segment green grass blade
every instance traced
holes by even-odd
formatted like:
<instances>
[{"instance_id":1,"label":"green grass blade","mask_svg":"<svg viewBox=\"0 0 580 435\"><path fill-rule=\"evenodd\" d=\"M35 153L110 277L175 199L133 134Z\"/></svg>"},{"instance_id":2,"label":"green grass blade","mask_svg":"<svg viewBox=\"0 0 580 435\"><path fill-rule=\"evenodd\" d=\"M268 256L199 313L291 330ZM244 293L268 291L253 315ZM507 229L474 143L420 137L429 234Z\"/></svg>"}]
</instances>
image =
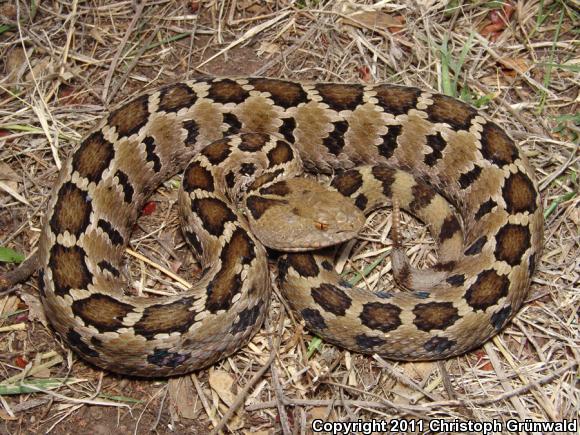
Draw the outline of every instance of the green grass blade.
<instances>
[{"instance_id":1,"label":"green grass blade","mask_svg":"<svg viewBox=\"0 0 580 435\"><path fill-rule=\"evenodd\" d=\"M32 393L39 393L38 389L47 390L53 390L68 385L84 382L86 380L70 378L68 379L60 378L51 378L47 379L27 379L24 384L20 384L0 385L0 395L12 395Z\"/></svg>"}]
</instances>

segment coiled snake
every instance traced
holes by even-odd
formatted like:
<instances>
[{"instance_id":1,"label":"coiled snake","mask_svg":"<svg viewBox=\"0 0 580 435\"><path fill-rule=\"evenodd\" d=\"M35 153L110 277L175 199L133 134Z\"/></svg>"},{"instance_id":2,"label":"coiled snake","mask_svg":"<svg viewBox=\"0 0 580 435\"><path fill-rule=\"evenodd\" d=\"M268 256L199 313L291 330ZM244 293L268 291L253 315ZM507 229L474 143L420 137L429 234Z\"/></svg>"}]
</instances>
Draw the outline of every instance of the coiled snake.
<instances>
[{"instance_id":1,"label":"coiled snake","mask_svg":"<svg viewBox=\"0 0 580 435\"><path fill-rule=\"evenodd\" d=\"M266 249L259 240L286 250L296 251L295 242L305 241L317 248L353 237L362 221L354 210L368 211L396 197L396 202L426 222L440 247L439 262L429 270L412 269L398 246L392 254L396 280L409 291L385 289L377 293L351 287L337 276L328 250L290 252L280 258L278 284L293 310L304 319L306 326L327 341L356 351L404 360L432 360L468 352L498 332L523 304L541 247L543 234L542 207L534 176L524 155L502 129L466 104L449 97L402 86L321 83L305 84L267 78L201 79L167 86L136 98L116 110L88 135L63 167L49 204L39 244L41 299L54 330L83 358L110 371L145 376L175 375L207 366L242 347L260 327L271 299ZM147 196L164 180L183 169L193 157L184 174L180 196L185 236L204 267L201 279L188 291L178 295L153 298L129 295L122 274L122 258L132 227ZM301 171L302 163L309 172L337 173L327 190L292 178ZM338 198L338 211L325 211L324 205ZM248 209L243 214L232 200L239 199Z\"/></svg>"}]
</instances>

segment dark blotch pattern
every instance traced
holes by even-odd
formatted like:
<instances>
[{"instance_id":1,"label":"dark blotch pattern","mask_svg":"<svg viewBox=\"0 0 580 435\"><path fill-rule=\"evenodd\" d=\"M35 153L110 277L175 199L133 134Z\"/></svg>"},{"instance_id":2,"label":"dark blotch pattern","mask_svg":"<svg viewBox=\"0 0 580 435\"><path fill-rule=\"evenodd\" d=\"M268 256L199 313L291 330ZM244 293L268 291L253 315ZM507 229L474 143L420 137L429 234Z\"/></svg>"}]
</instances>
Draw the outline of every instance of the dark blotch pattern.
<instances>
[{"instance_id":1,"label":"dark blotch pattern","mask_svg":"<svg viewBox=\"0 0 580 435\"><path fill-rule=\"evenodd\" d=\"M231 149L229 139L225 138L213 142L204 148L201 152L209 161L211 164L218 165L228 158L231 153Z\"/></svg>"},{"instance_id":2,"label":"dark blotch pattern","mask_svg":"<svg viewBox=\"0 0 580 435\"><path fill-rule=\"evenodd\" d=\"M459 221L454 215L450 215L445 218L440 230L439 239L440 243L444 242L444 241L453 237L455 233L461 231L461 227Z\"/></svg>"},{"instance_id":3,"label":"dark blotch pattern","mask_svg":"<svg viewBox=\"0 0 580 435\"><path fill-rule=\"evenodd\" d=\"M299 104L308 102L308 96L300 84L280 80L263 78L255 78L250 80L250 84L252 84L257 91L269 93L272 100L275 104L286 109L298 106Z\"/></svg>"},{"instance_id":4,"label":"dark blotch pattern","mask_svg":"<svg viewBox=\"0 0 580 435\"><path fill-rule=\"evenodd\" d=\"M232 334L236 334L244 331L249 328L253 327L259 319L261 312L261 305L257 305L251 308L247 308L239 313L239 317L235 323L231 326L230 333Z\"/></svg>"},{"instance_id":5,"label":"dark blotch pattern","mask_svg":"<svg viewBox=\"0 0 580 435\"><path fill-rule=\"evenodd\" d=\"M388 332L397 329L402 323L400 316L402 310L397 306L389 303L371 302L364 305L360 317L361 323L371 329L375 329L384 332Z\"/></svg>"},{"instance_id":6,"label":"dark blotch pattern","mask_svg":"<svg viewBox=\"0 0 580 435\"><path fill-rule=\"evenodd\" d=\"M197 101L197 97L194 91L184 83L178 83L161 89L160 94L159 110L166 112L176 112L185 107L190 107Z\"/></svg>"},{"instance_id":7,"label":"dark blotch pattern","mask_svg":"<svg viewBox=\"0 0 580 435\"><path fill-rule=\"evenodd\" d=\"M427 144L432 150L432 152L426 155L424 160L427 165L431 167L435 166L442 157L443 156L442 152L447 144L446 140L442 137L440 131L432 135L426 136Z\"/></svg>"},{"instance_id":8,"label":"dark blotch pattern","mask_svg":"<svg viewBox=\"0 0 580 435\"><path fill-rule=\"evenodd\" d=\"M411 283L410 284L411 272L410 267L408 263L403 263L399 269L393 272L395 281L401 286L405 288L409 288Z\"/></svg>"},{"instance_id":9,"label":"dark blotch pattern","mask_svg":"<svg viewBox=\"0 0 580 435\"><path fill-rule=\"evenodd\" d=\"M290 265L289 261L287 257L288 256L281 256L278 260L277 265L278 271L277 280L279 284L285 283L287 276Z\"/></svg>"},{"instance_id":10,"label":"dark blotch pattern","mask_svg":"<svg viewBox=\"0 0 580 435\"><path fill-rule=\"evenodd\" d=\"M85 289L88 285L92 283L92 277L85 262L86 254L82 247L74 246L67 248L56 243L51 249L48 265L52 272L56 295L61 296L67 295L71 289Z\"/></svg>"},{"instance_id":11,"label":"dark blotch pattern","mask_svg":"<svg viewBox=\"0 0 580 435\"><path fill-rule=\"evenodd\" d=\"M232 113L224 113L223 116L223 122L227 124L228 126L227 131L226 129L225 135L232 135L237 133L241 130L242 126L242 124L236 116Z\"/></svg>"},{"instance_id":12,"label":"dark blotch pattern","mask_svg":"<svg viewBox=\"0 0 580 435\"><path fill-rule=\"evenodd\" d=\"M236 216L232 211L229 206L219 199L209 197L207 198L197 198L192 201L192 211L196 213L200 218L205 229L213 236L220 236L223 232L227 222L232 222L236 220Z\"/></svg>"},{"instance_id":13,"label":"dark blotch pattern","mask_svg":"<svg viewBox=\"0 0 580 435\"><path fill-rule=\"evenodd\" d=\"M195 323L194 319L197 313L192 307L194 300L192 297L179 300L169 304L159 304L150 306L145 309L141 318L134 326L135 333L151 340L156 334L176 332L184 333Z\"/></svg>"},{"instance_id":14,"label":"dark blotch pattern","mask_svg":"<svg viewBox=\"0 0 580 435\"><path fill-rule=\"evenodd\" d=\"M207 294L206 309L212 313L215 313L221 310L228 310L231 306L233 298L241 291L242 282L240 274L235 272L236 267L240 262L244 265L249 264L255 257L255 245L247 233L242 228L237 228L233 233L229 242L225 244L220 255L221 264L221 268L208 285L207 290Z\"/></svg>"},{"instance_id":15,"label":"dark blotch pattern","mask_svg":"<svg viewBox=\"0 0 580 435\"><path fill-rule=\"evenodd\" d=\"M446 279L446 283L447 282L453 286L459 286L464 284L465 280L465 276L462 274L458 274L450 276Z\"/></svg>"},{"instance_id":16,"label":"dark blotch pattern","mask_svg":"<svg viewBox=\"0 0 580 435\"><path fill-rule=\"evenodd\" d=\"M510 317L512 312L512 308L509 304L508 306L504 307L492 315L490 319L492 325L498 332L502 328Z\"/></svg>"},{"instance_id":17,"label":"dark blotch pattern","mask_svg":"<svg viewBox=\"0 0 580 435\"><path fill-rule=\"evenodd\" d=\"M77 237L85 230L90 223L90 217L92 210L91 202L86 192L82 191L72 183L68 182L63 185L59 191L53 214L50 220L50 227L55 234L61 234L67 231L71 234Z\"/></svg>"},{"instance_id":18,"label":"dark blotch pattern","mask_svg":"<svg viewBox=\"0 0 580 435\"><path fill-rule=\"evenodd\" d=\"M413 200L409 206L411 210L416 211L428 206L432 200L435 196L435 192L432 188L425 184L421 182L413 186L412 189Z\"/></svg>"},{"instance_id":19,"label":"dark blotch pattern","mask_svg":"<svg viewBox=\"0 0 580 435\"><path fill-rule=\"evenodd\" d=\"M153 163L153 168L154 172L158 173L161 169L161 161L159 157L155 152L156 146L154 137L148 136L143 141L145 145L146 151L146 160Z\"/></svg>"},{"instance_id":20,"label":"dark blotch pattern","mask_svg":"<svg viewBox=\"0 0 580 435\"><path fill-rule=\"evenodd\" d=\"M284 141L277 141L276 146L267 153L267 156L269 160L269 168L290 162L294 157L294 153L292 149L288 143Z\"/></svg>"},{"instance_id":21,"label":"dark blotch pattern","mask_svg":"<svg viewBox=\"0 0 580 435\"><path fill-rule=\"evenodd\" d=\"M92 325L101 333L115 331L123 326L122 322L126 315L132 311L133 306L119 301L108 295L95 293L85 299L75 300L72 304L71 308L74 315L82 319L87 326Z\"/></svg>"},{"instance_id":22,"label":"dark blotch pattern","mask_svg":"<svg viewBox=\"0 0 580 435\"><path fill-rule=\"evenodd\" d=\"M368 203L368 199L364 194L360 194L356 197L355 202L355 206L361 210L363 211L365 210Z\"/></svg>"},{"instance_id":23,"label":"dark blotch pattern","mask_svg":"<svg viewBox=\"0 0 580 435\"><path fill-rule=\"evenodd\" d=\"M439 262L433 265L433 270L440 271L448 271L446 272L452 271L455 267L457 262L453 261L449 261L447 262Z\"/></svg>"},{"instance_id":24,"label":"dark blotch pattern","mask_svg":"<svg viewBox=\"0 0 580 435\"><path fill-rule=\"evenodd\" d=\"M44 269L40 268L38 274L39 291L41 298L45 298L46 296L46 292L45 279Z\"/></svg>"},{"instance_id":25,"label":"dark blotch pattern","mask_svg":"<svg viewBox=\"0 0 580 435\"><path fill-rule=\"evenodd\" d=\"M501 228L495 236L496 242L495 255L498 260L505 261L512 266L515 266L521 263L522 257L530 246L530 238L531 236L528 227L519 225L507 224Z\"/></svg>"},{"instance_id":26,"label":"dark blotch pattern","mask_svg":"<svg viewBox=\"0 0 580 435\"><path fill-rule=\"evenodd\" d=\"M272 195L285 196L290 193L290 189L286 181L281 181L264 188L259 189L260 194L265 195L269 194Z\"/></svg>"},{"instance_id":27,"label":"dark blotch pattern","mask_svg":"<svg viewBox=\"0 0 580 435\"><path fill-rule=\"evenodd\" d=\"M388 125L388 132L384 135L381 136L382 142L378 147L378 151L380 155L387 159L393 156L394 152L398 145L397 140L402 131L402 126L398 125Z\"/></svg>"},{"instance_id":28,"label":"dark blotch pattern","mask_svg":"<svg viewBox=\"0 0 580 435\"><path fill-rule=\"evenodd\" d=\"M201 242L198 237L194 232L189 231L185 231L184 235L190 245L194 249L198 256L200 256L203 252L203 248Z\"/></svg>"},{"instance_id":29,"label":"dark blotch pattern","mask_svg":"<svg viewBox=\"0 0 580 435\"><path fill-rule=\"evenodd\" d=\"M322 283L319 287L311 288L312 299L326 311L334 314L338 316L343 316L352 303L352 299L341 289L328 283Z\"/></svg>"},{"instance_id":30,"label":"dark blotch pattern","mask_svg":"<svg viewBox=\"0 0 580 435\"><path fill-rule=\"evenodd\" d=\"M355 110L363 101L363 86L356 84L317 84L315 87L321 97L323 102L329 105L329 107L337 111L350 110Z\"/></svg>"},{"instance_id":31,"label":"dark blotch pattern","mask_svg":"<svg viewBox=\"0 0 580 435\"><path fill-rule=\"evenodd\" d=\"M110 273L115 277L120 277L120 271L109 262L105 260L102 260L97 264L100 269L104 271L108 271Z\"/></svg>"},{"instance_id":32,"label":"dark blotch pattern","mask_svg":"<svg viewBox=\"0 0 580 435\"><path fill-rule=\"evenodd\" d=\"M224 178L226 183L227 188L233 189L236 183L236 176L235 172L231 171L230 170Z\"/></svg>"},{"instance_id":33,"label":"dark blotch pattern","mask_svg":"<svg viewBox=\"0 0 580 435\"><path fill-rule=\"evenodd\" d=\"M212 192L214 191L214 181L212 173L201 165L199 161L194 161L187 167L183 176L183 189L187 192L192 192L197 189L201 189L205 191Z\"/></svg>"},{"instance_id":34,"label":"dark blotch pattern","mask_svg":"<svg viewBox=\"0 0 580 435\"><path fill-rule=\"evenodd\" d=\"M435 123L447 123L455 130L468 130L471 124L472 119L477 115L477 111L470 106L457 100L454 98L442 95L434 95L430 98L433 100L433 104L428 107L426 111L428 115L428 119Z\"/></svg>"},{"instance_id":35,"label":"dark blotch pattern","mask_svg":"<svg viewBox=\"0 0 580 435\"><path fill-rule=\"evenodd\" d=\"M533 273L535 269L536 265L536 254L532 254L529 258L529 262L528 267L529 275L530 277Z\"/></svg>"},{"instance_id":36,"label":"dark blotch pattern","mask_svg":"<svg viewBox=\"0 0 580 435\"><path fill-rule=\"evenodd\" d=\"M107 234L111 242L115 245L121 245L124 243L124 239L122 235L111 225L111 223L100 218L96 226L99 228L105 233Z\"/></svg>"},{"instance_id":37,"label":"dark blotch pattern","mask_svg":"<svg viewBox=\"0 0 580 435\"><path fill-rule=\"evenodd\" d=\"M291 117L292 118L284 118L281 127L279 128L279 132L284 138L284 139L290 143L295 143L295 138L293 133L297 125L295 119Z\"/></svg>"},{"instance_id":38,"label":"dark blotch pattern","mask_svg":"<svg viewBox=\"0 0 580 435\"><path fill-rule=\"evenodd\" d=\"M338 283L341 287L348 288L353 288L353 285L347 281L343 279L340 279L338 282Z\"/></svg>"},{"instance_id":39,"label":"dark blotch pattern","mask_svg":"<svg viewBox=\"0 0 580 435\"><path fill-rule=\"evenodd\" d=\"M461 189L465 189L470 186L477 180L480 175L482 171L482 168L478 166L473 166L475 167L471 170L465 173L461 174L461 175L458 180Z\"/></svg>"},{"instance_id":40,"label":"dark blotch pattern","mask_svg":"<svg viewBox=\"0 0 580 435\"><path fill-rule=\"evenodd\" d=\"M394 295L394 293L390 291L385 290L381 290L381 291L375 293L375 296L382 299L391 299Z\"/></svg>"},{"instance_id":41,"label":"dark blotch pattern","mask_svg":"<svg viewBox=\"0 0 580 435\"><path fill-rule=\"evenodd\" d=\"M147 123L149 114L148 107L148 96L144 95L135 99L116 111L112 112L108 119L108 124L116 128L119 137L125 137L137 133Z\"/></svg>"},{"instance_id":42,"label":"dark blotch pattern","mask_svg":"<svg viewBox=\"0 0 580 435\"><path fill-rule=\"evenodd\" d=\"M506 209L510 214L529 212L531 215L536 209L536 197L537 195L533 183L528 176L521 172L518 172L510 175L505 182L505 184L502 190L503 196L506 202Z\"/></svg>"},{"instance_id":43,"label":"dark blotch pattern","mask_svg":"<svg viewBox=\"0 0 580 435\"><path fill-rule=\"evenodd\" d=\"M428 340L424 345L424 349L428 352L435 353L439 354L447 351L453 347L456 343L456 342L445 337L441 337L435 336Z\"/></svg>"},{"instance_id":44,"label":"dark blotch pattern","mask_svg":"<svg viewBox=\"0 0 580 435\"><path fill-rule=\"evenodd\" d=\"M470 306L476 310L484 310L491 306L495 305L500 299L508 294L509 284L509 280L507 276L498 274L495 270L490 269L482 272L478 275L476 282L471 285L465 294L465 299Z\"/></svg>"},{"instance_id":45,"label":"dark blotch pattern","mask_svg":"<svg viewBox=\"0 0 580 435\"><path fill-rule=\"evenodd\" d=\"M249 191L255 190L279 177L285 172L283 168L281 168L274 171L264 173L256 178L252 184L246 189Z\"/></svg>"},{"instance_id":46,"label":"dark blotch pattern","mask_svg":"<svg viewBox=\"0 0 580 435\"><path fill-rule=\"evenodd\" d=\"M385 344L387 341L379 337L366 335L364 334L355 336L355 340L358 346L366 350L369 350L374 348Z\"/></svg>"},{"instance_id":47,"label":"dark blotch pattern","mask_svg":"<svg viewBox=\"0 0 580 435\"><path fill-rule=\"evenodd\" d=\"M134 193L134 189L129 180L127 174L120 170L117 170L115 174L119 184L122 188L124 196L124 202L128 203L132 203Z\"/></svg>"},{"instance_id":48,"label":"dark blotch pattern","mask_svg":"<svg viewBox=\"0 0 580 435\"><path fill-rule=\"evenodd\" d=\"M249 209L254 219L259 220L267 210L272 207L283 204L287 204L287 201L283 200L278 200L261 197L253 195L247 198L246 201L247 208Z\"/></svg>"},{"instance_id":49,"label":"dark blotch pattern","mask_svg":"<svg viewBox=\"0 0 580 435\"><path fill-rule=\"evenodd\" d=\"M334 266L327 260L323 260L321 263L321 265L325 270L330 271L334 270Z\"/></svg>"},{"instance_id":50,"label":"dark blotch pattern","mask_svg":"<svg viewBox=\"0 0 580 435\"><path fill-rule=\"evenodd\" d=\"M81 177L87 178L91 182L98 183L102 177L103 170L107 169L115 154L113 144L106 140L101 132L99 131L93 133L84 140L77 151L74 154L72 164L73 170L77 171Z\"/></svg>"},{"instance_id":51,"label":"dark blotch pattern","mask_svg":"<svg viewBox=\"0 0 580 435\"><path fill-rule=\"evenodd\" d=\"M323 317L318 310L310 308L306 308L301 311L301 315L305 321L307 328L311 330L318 331L324 330L327 326L325 321Z\"/></svg>"},{"instance_id":52,"label":"dark blotch pattern","mask_svg":"<svg viewBox=\"0 0 580 435\"><path fill-rule=\"evenodd\" d=\"M391 85L377 85L374 89L378 103L384 110L384 112L396 115L406 114L408 111L416 106L418 98L422 92L419 89L407 87Z\"/></svg>"},{"instance_id":53,"label":"dark blotch pattern","mask_svg":"<svg viewBox=\"0 0 580 435\"><path fill-rule=\"evenodd\" d=\"M413 322L418 329L428 332L435 329L439 330L443 330L453 325L459 318L458 311L451 302L429 302L431 303L417 304L413 310L413 314L416 316Z\"/></svg>"},{"instance_id":54,"label":"dark blotch pattern","mask_svg":"<svg viewBox=\"0 0 580 435\"><path fill-rule=\"evenodd\" d=\"M410 294L418 299L424 300L429 298L430 294L430 292L426 291L415 291Z\"/></svg>"},{"instance_id":55,"label":"dark blotch pattern","mask_svg":"<svg viewBox=\"0 0 580 435\"><path fill-rule=\"evenodd\" d=\"M327 137L323 139L322 143L329 151L331 153L337 156L340 154L345 144L344 136L348 128L348 121L338 121L333 123L332 123L334 127L333 131L329 133Z\"/></svg>"},{"instance_id":56,"label":"dark blotch pattern","mask_svg":"<svg viewBox=\"0 0 580 435\"><path fill-rule=\"evenodd\" d=\"M230 79L219 80L213 81L208 91L208 97L218 103L226 104L231 103L239 104L245 101L245 99L249 97L248 91L244 90L241 85Z\"/></svg>"},{"instance_id":57,"label":"dark blotch pattern","mask_svg":"<svg viewBox=\"0 0 580 435\"><path fill-rule=\"evenodd\" d=\"M478 239L466 250L464 251L465 255L475 255L481 253L482 250L487 241L487 236L483 236Z\"/></svg>"},{"instance_id":58,"label":"dark blotch pattern","mask_svg":"<svg viewBox=\"0 0 580 435\"><path fill-rule=\"evenodd\" d=\"M193 120L188 120L183 122L182 127L184 129L187 131L187 135L185 139L185 144L189 146L195 144L199 133L199 129L197 123Z\"/></svg>"},{"instance_id":59,"label":"dark blotch pattern","mask_svg":"<svg viewBox=\"0 0 580 435\"><path fill-rule=\"evenodd\" d=\"M292 253L287 256L288 264L300 275L307 278L310 277L316 277L320 271L318 266L312 254L308 253Z\"/></svg>"},{"instance_id":60,"label":"dark blotch pattern","mask_svg":"<svg viewBox=\"0 0 580 435\"><path fill-rule=\"evenodd\" d=\"M390 197L392 194L391 187L395 180L395 175L396 171L393 169L383 165L377 165L372 168L372 173L374 177L382 183L383 192L385 196Z\"/></svg>"},{"instance_id":61,"label":"dark blotch pattern","mask_svg":"<svg viewBox=\"0 0 580 435\"><path fill-rule=\"evenodd\" d=\"M489 199L481 205L475 215L475 218L478 220L493 210L493 208L497 206L497 203L491 199Z\"/></svg>"},{"instance_id":62,"label":"dark blotch pattern","mask_svg":"<svg viewBox=\"0 0 580 435\"><path fill-rule=\"evenodd\" d=\"M507 164L513 163L518 157L518 151L513 141L509 137L499 126L492 122L488 122L483 125L483 130L481 134L481 142L482 146L481 153L485 159L501 167Z\"/></svg>"},{"instance_id":63,"label":"dark blotch pattern","mask_svg":"<svg viewBox=\"0 0 580 435\"><path fill-rule=\"evenodd\" d=\"M266 144L269 140L270 136L266 134L256 133L249 133L241 135L241 143L237 146L241 151L252 152L260 151Z\"/></svg>"},{"instance_id":64,"label":"dark blotch pattern","mask_svg":"<svg viewBox=\"0 0 580 435\"><path fill-rule=\"evenodd\" d=\"M355 169L351 169L341 173L334 177L330 185L335 188L339 192L343 195L349 197L353 194L362 186L363 182L362 176L359 171Z\"/></svg>"},{"instance_id":65,"label":"dark blotch pattern","mask_svg":"<svg viewBox=\"0 0 580 435\"><path fill-rule=\"evenodd\" d=\"M82 340L82 336L77 332L74 329L70 328L66 335L66 339L69 345L82 355L90 357L95 358L99 357L99 353L88 345Z\"/></svg>"},{"instance_id":66,"label":"dark blotch pattern","mask_svg":"<svg viewBox=\"0 0 580 435\"><path fill-rule=\"evenodd\" d=\"M190 358L190 354L182 354L165 349L155 348L153 355L147 355L147 362L154 365L161 367L166 367L175 368L181 365Z\"/></svg>"},{"instance_id":67,"label":"dark blotch pattern","mask_svg":"<svg viewBox=\"0 0 580 435\"><path fill-rule=\"evenodd\" d=\"M250 176L255 173L256 169L257 169L255 165L252 163L242 163L240 167L239 172L244 175Z\"/></svg>"}]
</instances>

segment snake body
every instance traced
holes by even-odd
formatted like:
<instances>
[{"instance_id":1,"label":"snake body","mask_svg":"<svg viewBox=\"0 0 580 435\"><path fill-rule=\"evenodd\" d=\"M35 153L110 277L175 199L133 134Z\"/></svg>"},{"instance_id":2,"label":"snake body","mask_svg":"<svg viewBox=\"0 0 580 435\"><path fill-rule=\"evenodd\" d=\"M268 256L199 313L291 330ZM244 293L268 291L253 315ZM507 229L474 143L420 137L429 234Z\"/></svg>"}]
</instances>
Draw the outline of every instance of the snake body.
<instances>
[{"instance_id":1,"label":"snake body","mask_svg":"<svg viewBox=\"0 0 580 435\"><path fill-rule=\"evenodd\" d=\"M280 260L279 283L293 310L303 318L307 326L328 341L358 351L402 360L439 359L466 352L498 332L522 305L541 249L543 233L542 206L534 175L524 155L504 131L468 105L449 97L403 86L317 83L306 84L267 78L220 78L195 80L166 86L134 99L113 112L85 138L62 169L48 206L39 245L41 300L54 330L83 358L107 370L141 376L175 375L206 367L243 346L260 327L268 307L270 291L266 250L249 228L245 218L227 199L239 183L230 165L246 156L240 172L259 173L251 189L282 198L278 200L261 197L247 202L254 221L272 219L268 211L288 193L281 175L292 167L297 153L307 170L317 173L337 173L330 188L352 199L354 205L365 212L397 193L402 207L424 217L440 246L439 263L429 271L411 269L403 258L392 257L398 281L410 291L397 293L387 289L377 293L351 287L338 278L326 251L289 253ZM178 295L150 298L128 294L121 270L123 254L134 223L147 196L164 180L183 169L193 157L193 163L185 170L180 205L190 213L183 232L202 262L204 274L191 290ZM458 215L446 202L456 205Z\"/></svg>"}]
</instances>

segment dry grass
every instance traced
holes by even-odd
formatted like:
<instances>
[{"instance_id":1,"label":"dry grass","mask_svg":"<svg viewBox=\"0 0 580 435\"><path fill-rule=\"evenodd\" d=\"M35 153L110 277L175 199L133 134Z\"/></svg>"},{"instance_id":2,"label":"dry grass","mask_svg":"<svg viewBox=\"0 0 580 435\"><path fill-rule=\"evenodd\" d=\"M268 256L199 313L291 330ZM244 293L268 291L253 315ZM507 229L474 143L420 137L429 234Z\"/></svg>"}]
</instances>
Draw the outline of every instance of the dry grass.
<instances>
[{"instance_id":1,"label":"dry grass","mask_svg":"<svg viewBox=\"0 0 580 435\"><path fill-rule=\"evenodd\" d=\"M579 243L578 146L580 116L578 109L578 0L520 0L511 19L489 34L498 2L421 0L338 2L307 0L156 1L133 9L133 1L6 2L0 5L0 147L0 246L31 254L38 242L39 224L57 169L84 133L115 104L147 88L200 75L256 75L338 81L385 81L441 90L480 105L517 139L537 171L547 214L544 252L526 305L503 333L477 351L439 363L397 363L355 354L324 344L308 356L313 339L286 311L276 297L267 324L247 347L211 369L167 382L126 379L96 370L77 360L38 319L37 280L30 279L11 294L0 296L0 433L136 433L150 430L160 433L205 433L216 426L239 392L245 403L228 423L234 433L309 433L313 418L337 421L402 418L479 420L506 419L554 421L576 418L580 407L578 380ZM196 269L180 238L173 206L177 190L169 182L153 196L158 211L141 220L131 247L185 277ZM346 270L362 270L389 250L387 214L378 215L343 265ZM180 289L169 276L132 258L132 276L136 286L158 292ZM432 242L424 228L409 219L405 225L408 250L418 264L433 261ZM388 257L363 279L370 287L390 279ZM42 391L24 390L23 383Z\"/></svg>"}]
</instances>

